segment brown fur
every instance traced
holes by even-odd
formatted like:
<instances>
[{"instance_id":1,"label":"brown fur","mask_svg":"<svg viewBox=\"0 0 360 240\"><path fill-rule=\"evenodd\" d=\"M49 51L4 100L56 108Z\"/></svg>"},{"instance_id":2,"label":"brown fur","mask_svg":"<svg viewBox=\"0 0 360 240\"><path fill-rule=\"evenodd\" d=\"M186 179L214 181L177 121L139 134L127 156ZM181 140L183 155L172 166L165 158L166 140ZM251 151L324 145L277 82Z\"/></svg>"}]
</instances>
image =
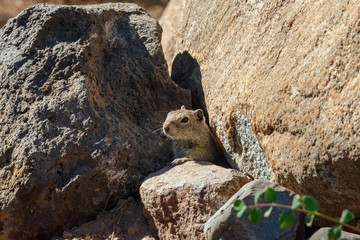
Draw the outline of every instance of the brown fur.
<instances>
[{"instance_id":1,"label":"brown fur","mask_svg":"<svg viewBox=\"0 0 360 240\"><path fill-rule=\"evenodd\" d=\"M216 163L219 149L215 142L211 131L207 125L205 119L202 109L192 110L187 110L183 105L182 108L178 110L169 112L163 126L163 133L175 141L173 149L174 150L175 160L170 164L174 166L190 160L211 162L212 163Z\"/></svg>"}]
</instances>

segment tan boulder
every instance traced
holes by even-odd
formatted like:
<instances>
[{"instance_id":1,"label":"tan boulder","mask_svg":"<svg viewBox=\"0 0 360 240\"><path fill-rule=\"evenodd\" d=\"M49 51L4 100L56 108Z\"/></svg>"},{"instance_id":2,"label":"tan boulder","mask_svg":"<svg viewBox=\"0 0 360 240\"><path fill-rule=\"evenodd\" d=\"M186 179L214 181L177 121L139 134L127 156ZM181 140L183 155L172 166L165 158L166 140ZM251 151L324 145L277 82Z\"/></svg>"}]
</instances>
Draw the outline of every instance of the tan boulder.
<instances>
[{"instance_id":1,"label":"tan boulder","mask_svg":"<svg viewBox=\"0 0 360 240\"><path fill-rule=\"evenodd\" d=\"M141 199L144 206L144 210L150 221L150 227L157 232L160 239L204 239L204 235L203 230L205 222L235 193L250 180L250 179L234 169L228 169L207 163L200 163L191 161L170 169L165 168L156 173L142 184L140 188Z\"/></svg>"},{"instance_id":2,"label":"tan boulder","mask_svg":"<svg viewBox=\"0 0 360 240\"><path fill-rule=\"evenodd\" d=\"M178 37L177 34L180 27L181 21L177 20L181 18L183 13L183 9L185 1L181 0L174 0L170 1L159 19L159 23L163 29L166 34L162 35L161 43L164 51L164 56L170 67L175 52L174 45ZM174 16L176 16L178 19L170 20Z\"/></svg>"},{"instance_id":3,"label":"tan boulder","mask_svg":"<svg viewBox=\"0 0 360 240\"><path fill-rule=\"evenodd\" d=\"M164 28L163 39L176 33L177 41L170 53L176 59L185 55L191 56L190 61L174 61L171 71L175 81L197 93L202 93L209 116L211 127L215 129L226 150L229 162L235 167L247 172L256 178L273 178L278 183L294 191L315 196L320 202L320 209L339 217L342 208L348 208L360 216L360 133L360 74L359 70L360 54L359 14L360 6L356 1L339 2L335 0L323 1L222 1L215 2L186 0L182 7L183 11L161 21L172 21L177 25L181 25L179 29ZM199 73L192 76L198 83L194 91L193 84L180 76L181 67L175 66L179 62L184 66L198 65ZM251 134L251 128L259 141L260 147L250 148L246 134ZM248 120L250 129L245 125Z\"/></svg>"}]
</instances>

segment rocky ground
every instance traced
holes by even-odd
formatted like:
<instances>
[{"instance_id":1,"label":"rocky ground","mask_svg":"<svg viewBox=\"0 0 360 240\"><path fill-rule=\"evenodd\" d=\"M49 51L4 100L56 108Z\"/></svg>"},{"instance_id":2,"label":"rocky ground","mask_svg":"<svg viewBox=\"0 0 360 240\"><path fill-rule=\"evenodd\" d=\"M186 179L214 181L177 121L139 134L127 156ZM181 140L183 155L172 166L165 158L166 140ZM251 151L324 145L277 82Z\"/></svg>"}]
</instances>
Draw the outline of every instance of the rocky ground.
<instances>
[{"instance_id":1,"label":"rocky ground","mask_svg":"<svg viewBox=\"0 0 360 240\"><path fill-rule=\"evenodd\" d=\"M65 240L69 239L76 240L135 240L141 239L146 240L155 240L156 238L154 234L149 231L147 222L143 215L141 200L133 197L128 197L126 200L124 199L118 201L117 205L110 210L105 210L101 213L93 220L73 228L65 230L61 236L52 238L52 240Z\"/></svg>"}]
</instances>

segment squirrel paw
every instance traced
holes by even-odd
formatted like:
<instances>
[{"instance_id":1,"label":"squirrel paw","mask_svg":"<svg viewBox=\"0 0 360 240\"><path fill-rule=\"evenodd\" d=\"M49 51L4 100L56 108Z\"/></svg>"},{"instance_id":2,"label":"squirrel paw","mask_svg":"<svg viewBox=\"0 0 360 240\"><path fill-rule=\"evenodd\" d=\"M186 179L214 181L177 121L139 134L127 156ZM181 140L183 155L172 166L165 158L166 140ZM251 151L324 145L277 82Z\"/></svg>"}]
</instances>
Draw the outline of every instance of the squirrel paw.
<instances>
[{"instance_id":1,"label":"squirrel paw","mask_svg":"<svg viewBox=\"0 0 360 240\"><path fill-rule=\"evenodd\" d=\"M177 166L175 165L180 165L186 162L186 161L190 161L194 159L184 157L182 158L178 158L173 160L169 165L172 167Z\"/></svg>"}]
</instances>

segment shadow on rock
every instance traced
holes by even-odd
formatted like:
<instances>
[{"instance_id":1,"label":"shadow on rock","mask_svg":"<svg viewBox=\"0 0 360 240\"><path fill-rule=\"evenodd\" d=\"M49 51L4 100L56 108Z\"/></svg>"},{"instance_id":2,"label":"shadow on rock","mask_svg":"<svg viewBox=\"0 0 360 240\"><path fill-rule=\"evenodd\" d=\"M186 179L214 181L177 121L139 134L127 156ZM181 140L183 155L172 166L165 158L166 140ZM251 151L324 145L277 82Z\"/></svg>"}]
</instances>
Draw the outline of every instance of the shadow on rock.
<instances>
[{"instance_id":1,"label":"shadow on rock","mask_svg":"<svg viewBox=\"0 0 360 240\"><path fill-rule=\"evenodd\" d=\"M202 76L200 66L197 60L191 56L188 51L184 51L176 56L172 64L171 75L172 80L179 85L184 88L190 90L191 94L192 108L195 109L202 109L204 113L206 119L206 123L210 126L208 110L205 101L204 91L202 85ZM219 157L223 167L230 167L224 153L224 149L220 141L213 128L209 127L212 131L214 139L219 148L221 152Z\"/></svg>"}]
</instances>

